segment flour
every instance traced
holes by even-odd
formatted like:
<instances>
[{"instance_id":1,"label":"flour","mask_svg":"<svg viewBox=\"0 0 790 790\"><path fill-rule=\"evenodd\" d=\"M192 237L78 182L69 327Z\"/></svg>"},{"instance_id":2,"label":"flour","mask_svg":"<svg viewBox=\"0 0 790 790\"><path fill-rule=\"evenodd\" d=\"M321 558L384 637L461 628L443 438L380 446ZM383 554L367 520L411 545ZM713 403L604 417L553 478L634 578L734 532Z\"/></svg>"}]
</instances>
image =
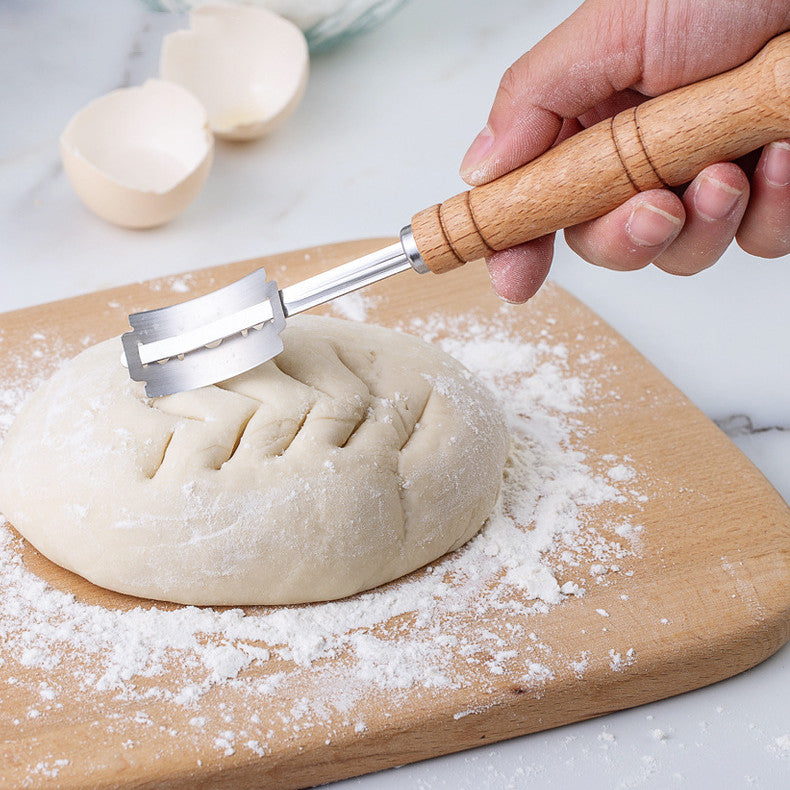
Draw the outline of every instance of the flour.
<instances>
[{"instance_id":1,"label":"flour","mask_svg":"<svg viewBox=\"0 0 790 790\"><path fill-rule=\"evenodd\" d=\"M605 730L599 733L597 737L600 744L603 749L607 749L617 744L616 736L610 732Z\"/></svg>"},{"instance_id":2,"label":"flour","mask_svg":"<svg viewBox=\"0 0 790 790\"><path fill-rule=\"evenodd\" d=\"M670 729L655 728L651 730L650 734L653 739L654 740L665 743L672 735L672 730Z\"/></svg>"},{"instance_id":3,"label":"flour","mask_svg":"<svg viewBox=\"0 0 790 790\"><path fill-rule=\"evenodd\" d=\"M771 747L775 754L784 757L790 757L790 734L785 734L778 737L774 738Z\"/></svg>"},{"instance_id":4,"label":"flour","mask_svg":"<svg viewBox=\"0 0 790 790\"><path fill-rule=\"evenodd\" d=\"M196 283L193 274L188 274L176 275L167 277L149 284L150 289L155 292L163 290L178 294L185 294L190 292ZM114 307L118 307L117 303L110 302L107 306Z\"/></svg>"},{"instance_id":5,"label":"flour","mask_svg":"<svg viewBox=\"0 0 790 790\"><path fill-rule=\"evenodd\" d=\"M640 473L630 460L610 456L598 473L584 448L579 419L589 394L600 385L576 362L576 373L569 373L570 348L547 337L532 341L512 337L496 323L463 317L415 321L403 328L435 342L466 365L498 396L505 410L512 443L498 504L481 533L464 547L404 579L348 599L310 606L219 609L141 603L111 608L89 604L33 575L23 560L24 541L0 526L0 647L1 683L16 684L27 703L26 715L44 724L76 694L89 721L121 705L115 733L130 733L124 743L132 748L150 727L181 749L209 738L219 756L230 757L239 751L266 754L283 726L292 733L326 732L327 743L343 732L363 734L370 726L358 708L372 691L394 701L470 688L493 692L502 675L536 695L563 665L581 678L595 659L620 673L637 659L632 649L615 645L608 655L594 656L580 643L571 655L563 655L540 635L540 617L567 600L584 597L592 585L610 585L634 573L641 527L633 518L609 523L600 507L627 503L636 518L641 506ZM8 427L25 393L41 378L20 359L0 390L0 433ZM51 356L65 357L58 339L42 337L34 342ZM167 727L141 708L153 700L167 707ZM455 718L476 715L486 706L460 709ZM232 696L234 705L217 704L217 689ZM38 771L62 770L54 758ZM605 623L610 612L598 610Z\"/></svg>"},{"instance_id":6,"label":"flour","mask_svg":"<svg viewBox=\"0 0 790 790\"><path fill-rule=\"evenodd\" d=\"M633 664L636 660L636 654L634 648L630 648L623 654L613 649L609 651L609 664L611 671L620 672Z\"/></svg>"},{"instance_id":7,"label":"flour","mask_svg":"<svg viewBox=\"0 0 790 790\"><path fill-rule=\"evenodd\" d=\"M374 304L372 297L366 295L360 291L356 291L337 298L332 301L329 306L331 312L339 317L349 320L362 322L366 320L369 310Z\"/></svg>"}]
</instances>

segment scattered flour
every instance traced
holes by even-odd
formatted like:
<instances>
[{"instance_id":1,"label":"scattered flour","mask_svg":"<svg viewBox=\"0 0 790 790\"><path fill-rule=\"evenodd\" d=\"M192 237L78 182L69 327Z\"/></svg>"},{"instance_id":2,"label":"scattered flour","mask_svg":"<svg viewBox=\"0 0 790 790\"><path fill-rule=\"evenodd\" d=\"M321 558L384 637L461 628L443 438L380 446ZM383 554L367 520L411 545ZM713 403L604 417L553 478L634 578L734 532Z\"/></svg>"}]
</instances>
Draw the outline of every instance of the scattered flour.
<instances>
[{"instance_id":1,"label":"scattered flour","mask_svg":"<svg viewBox=\"0 0 790 790\"><path fill-rule=\"evenodd\" d=\"M364 322L368 316L368 312L374 304L373 297L367 295L360 291L356 291L334 299L329 306L331 312L339 317L354 321Z\"/></svg>"},{"instance_id":2,"label":"scattered flour","mask_svg":"<svg viewBox=\"0 0 790 790\"><path fill-rule=\"evenodd\" d=\"M187 273L180 275L174 275L153 281L149 285L152 291L160 291L165 290L177 294L189 294L195 283L195 277L191 274ZM108 306L114 306L110 302Z\"/></svg>"},{"instance_id":3,"label":"scattered flour","mask_svg":"<svg viewBox=\"0 0 790 790\"><path fill-rule=\"evenodd\" d=\"M86 721L98 720L114 709L116 738L133 749L144 731L158 728L158 736L182 748L202 733L223 757L243 750L264 755L285 729L292 734L324 727L328 743L341 733L362 734L371 723L359 708L372 693L388 700L383 709L452 690L475 689L476 695L496 692L503 674L516 688L536 694L563 667L582 678L594 660L620 672L636 660L633 650L594 656L580 644L570 656L540 636L540 617L567 599L584 597L591 585L609 585L633 574L641 526L622 513L625 504L635 519L641 509L638 471L607 455L608 471L595 472L582 444L585 398L599 386L593 377L569 372L569 348L546 337L532 341L511 337L495 323L462 317L416 321L403 328L435 342L466 365L501 399L513 442L498 503L482 532L464 547L404 579L348 599L309 606L218 609L127 601L113 608L88 603L32 574L23 559L26 544L7 527L0 527L0 684L15 684L17 698L27 699L26 715L45 722L76 697ZM10 366L0 393L0 436L8 428L26 393L44 377L27 355ZM34 344L62 360L78 351L42 334ZM360 321L366 316L366 302L351 300L334 309ZM613 503L620 505L617 521L609 524L605 514ZM473 715L486 708L463 706L455 718ZM217 689L233 697L234 705L217 704ZM163 704L170 713L161 723L154 714ZM58 771L62 766L51 760L40 771Z\"/></svg>"},{"instance_id":4,"label":"scattered flour","mask_svg":"<svg viewBox=\"0 0 790 790\"><path fill-rule=\"evenodd\" d=\"M790 758L790 733L784 734L773 739L773 743L771 744L770 749L775 755L785 758Z\"/></svg>"},{"instance_id":5,"label":"scattered flour","mask_svg":"<svg viewBox=\"0 0 790 790\"><path fill-rule=\"evenodd\" d=\"M636 473L634 469L623 464L618 464L610 468L607 472L607 476L614 481L619 482L625 482L629 481L635 477Z\"/></svg>"},{"instance_id":6,"label":"scattered flour","mask_svg":"<svg viewBox=\"0 0 790 790\"><path fill-rule=\"evenodd\" d=\"M602 748L607 749L616 744L616 736L610 732L605 730L598 734L597 738Z\"/></svg>"},{"instance_id":7,"label":"scattered flour","mask_svg":"<svg viewBox=\"0 0 790 790\"><path fill-rule=\"evenodd\" d=\"M609 651L609 666L612 671L619 672L632 665L636 660L636 654L634 648L629 648L624 655L618 652L613 649Z\"/></svg>"}]
</instances>

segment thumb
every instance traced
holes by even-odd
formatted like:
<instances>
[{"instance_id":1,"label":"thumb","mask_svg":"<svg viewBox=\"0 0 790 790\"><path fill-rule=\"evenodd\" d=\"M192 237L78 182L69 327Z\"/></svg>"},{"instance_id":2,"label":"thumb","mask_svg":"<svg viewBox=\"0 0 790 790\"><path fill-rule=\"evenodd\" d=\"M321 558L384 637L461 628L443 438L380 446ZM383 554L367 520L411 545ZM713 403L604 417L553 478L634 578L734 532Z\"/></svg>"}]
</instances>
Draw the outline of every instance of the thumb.
<instances>
[{"instance_id":1,"label":"thumb","mask_svg":"<svg viewBox=\"0 0 790 790\"><path fill-rule=\"evenodd\" d=\"M471 185L482 184L508 172L539 155L554 143L561 131L564 119L576 118L640 80L645 19L643 2L589 0L512 65L502 77L486 126L467 151L461 166L461 176Z\"/></svg>"}]
</instances>

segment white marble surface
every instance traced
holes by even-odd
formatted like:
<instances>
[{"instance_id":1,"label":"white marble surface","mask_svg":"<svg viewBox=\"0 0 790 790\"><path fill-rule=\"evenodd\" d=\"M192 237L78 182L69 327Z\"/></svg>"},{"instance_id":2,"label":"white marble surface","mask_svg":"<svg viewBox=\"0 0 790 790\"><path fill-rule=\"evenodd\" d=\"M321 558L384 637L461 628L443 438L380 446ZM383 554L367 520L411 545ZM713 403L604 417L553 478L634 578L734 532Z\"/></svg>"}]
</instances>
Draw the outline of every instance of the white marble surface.
<instances>
[{"instance_id":1,"label":"white marble surface","mask_svg":"<svg viewBox=\"0 0 790 790\"><path fill-rule=\"evenodd\" d=\"M137 280L308 245L394 233L417 210L460 189L457 167L466 146L484 122L499 76L506 66L574 8L573 0L419 0L376 31L314 59L306 100L290 123L264 142L241 146L219 145L210 181L196 202L170 226L147 232L126 231L105 224L81 207L58 163L57 136L72 113L90 99L113 88L139 83L156 72L160 37L184 20L150 13L135 0L83 0L79 2L3 0L0 15L0 310L9 310ZM650 269L626 275L588 267L559 243L553 277L611 323L728 432L782 494L790 500L790 260L758 261L733 248L716 267L692 279L676 279ZM343 783L342 787L490 788L575 785L583 772L585 787L780 787L790 779L790 751L776 748L775 738L790 735L787 697L790 651L787 647L753 671L701 691L588 722ZM656 740L653 729L669 735Z\"/></svg>"}]
</instances>

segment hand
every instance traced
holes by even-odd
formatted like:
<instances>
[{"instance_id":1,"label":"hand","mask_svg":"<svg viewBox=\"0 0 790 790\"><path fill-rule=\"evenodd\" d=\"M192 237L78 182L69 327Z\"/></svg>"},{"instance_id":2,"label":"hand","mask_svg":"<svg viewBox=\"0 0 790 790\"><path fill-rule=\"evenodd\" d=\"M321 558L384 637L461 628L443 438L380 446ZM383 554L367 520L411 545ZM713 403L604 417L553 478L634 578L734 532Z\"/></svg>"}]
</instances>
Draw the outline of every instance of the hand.
<instances>
[{"instance_id":1,"label":"hand","mask_svg":"<svg viewBox=\"0 0 790 790\"><path fill-rule=\"evenodd\" d=\"M460 174L471 186L486 183L522 165L583 128L652 97L736 67L751 58L769 39L790 28L790 3L773 0L728 1L720 0L587 0L578 10L509 68L502 79L485 129L478 135L463 160ZM777 257L790 252L790 139L769 144L751 164L718 163L704 169L680 195L659 188L638 194L605 216L564 230L566 241L574 251L591 263L617 270L635 270L652 263L671 274L691 275L713 265L735 237L745 251L764 258ZM492 255L487 263L495 291L508 302L522 302L534 295L548 275L553 251L553 234Z\"/></svg>"}]
</instances>

